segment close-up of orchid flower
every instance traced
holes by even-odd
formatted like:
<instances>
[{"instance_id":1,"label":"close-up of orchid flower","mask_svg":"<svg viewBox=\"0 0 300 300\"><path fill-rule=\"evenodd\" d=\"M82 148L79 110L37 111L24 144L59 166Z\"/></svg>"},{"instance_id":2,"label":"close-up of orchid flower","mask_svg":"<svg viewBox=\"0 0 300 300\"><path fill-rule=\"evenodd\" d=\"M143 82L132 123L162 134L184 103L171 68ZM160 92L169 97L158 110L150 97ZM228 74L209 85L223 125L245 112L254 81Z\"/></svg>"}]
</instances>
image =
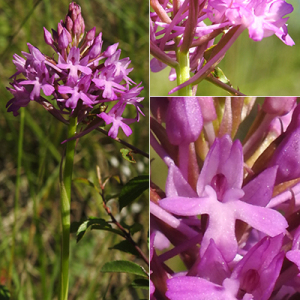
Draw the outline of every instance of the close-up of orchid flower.
<instances>
[{"instance_id":1,"label":"close-up of orchid flower","mask_svg":"<svg viewBox=\"0 0 300 300\"><path fill-rule=\"evenodd\" d=\"M300 220L299 215L299 184L300 176L299 127L300 105L296 97L225 97L181 97L165 98L153 97L151 101L151 140L152 152L150 204L150 217L151 281L153 285L151 292L151 299L189 300L234 299L239 300L252 299L257 300L266 299L296 299L300 296L299 241ZM168 171L164 180L162 174L163 163Z\"/></svg>"}]
</instances>

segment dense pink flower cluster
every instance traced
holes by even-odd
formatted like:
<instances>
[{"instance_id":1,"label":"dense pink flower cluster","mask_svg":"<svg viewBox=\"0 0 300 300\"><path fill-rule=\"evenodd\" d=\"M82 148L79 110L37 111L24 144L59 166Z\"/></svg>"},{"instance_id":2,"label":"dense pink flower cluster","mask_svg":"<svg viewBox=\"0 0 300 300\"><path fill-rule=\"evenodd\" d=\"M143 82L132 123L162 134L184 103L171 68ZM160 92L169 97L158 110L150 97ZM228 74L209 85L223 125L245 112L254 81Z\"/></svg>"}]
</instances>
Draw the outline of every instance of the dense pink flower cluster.
<instances>
[{"instance_id":1,"label":"dense pink flower cluster","mask_svg":"<svg viewBox=\"0 0 300 300\"><path fill-rule=\"evenodd\" d=\"M260 41L264 38L274 34L279 38L287 45L291 46L295 44L288 34L286 22L288 18L283 17L293 11L293 6L287 3L283 0L199 0L167 1L151 0L151 5L154 11L150 13L151 19L150 31L151 49L151 53L154 57L151 62L151 68L152 72L158 72L167 66L171 66L169 80L175 80L176 76L175 68L178 68L178 52L186 53L189 52L189 63L190 71L196 74L191 79L172 90L170 94L188 85L193 83L209 74L223 58L226 52L242 32L248 28L249 37L255 41ZM215 38L222 33L222 39L215 45ZM209 48L211 53L205 53ZM211 51L213 46L217 46Z\"/></svg>"},{"instance_id":2,"label":"dense pink flower cluster","mask_svg":"<svg viewBox=\"0 0 300 300\"><path fill-rule=\"evenodd\" d=\"M151 184L150 222L151 278L151 299L190 300L268 300L299 299L300 293L300 150L300 105L296 101L296 97L283 97L262 99L234 97L220 98L204 97L152 98L151 145L167 166L168 172L164 191L154 183ZM245 128L243 122L253 109L257 109L257 114L250 128ZM242 136L239 127L243 127L244 137L242 143L236 136ZM260 101L261 106L256 105L255 101ZM176 265L180 261L180 272Z\"/></svg>"},{"instance_id":3,"label":"dense pink flower cluster","mask_svg":"<svg viewBox=\"0 0 300 300\"><path fill-rule=\"evenodd\" d=\"M44 34L45 42L53 48L57 55L57 60L42 53L39 49L28 43L29 53L22 52L25 59L15 53L13 62L18 70L13 76L12 88L7 88L14 96L7 104L8 111L12 111L14 115L18 115L19 108L27 106L31 100L40 103L59 120L66 121L64 115L70 115L78 118L78 122L86 122L88 117L90 122L92 114L98 116L99 122L95 122L96 126L113 123L108 133L111 137L116 138L120 126L127 136L132 132L128 125L140 119L143 98L138 96L143 88L141 84L137 85L128 75L134 68L128 68L130 62L129 58L120 59L121 51L118 47L118 43L109 46L106 50L102 51L102 33L96 34L96 27L93 28L85 34L85 26L80 6L71 2L65 21L58 22L57 31L52 29L52 34L44 27ZM134 105L136 109L136 118L124 119L122 115L127 105ZM52 96L52 100L48 101L42 95ZM113 103L108 111L109 102ZM130 89L131 84L136 86ZM22 78L17 77L21 74Z\"/></svg>"}]
</instances>

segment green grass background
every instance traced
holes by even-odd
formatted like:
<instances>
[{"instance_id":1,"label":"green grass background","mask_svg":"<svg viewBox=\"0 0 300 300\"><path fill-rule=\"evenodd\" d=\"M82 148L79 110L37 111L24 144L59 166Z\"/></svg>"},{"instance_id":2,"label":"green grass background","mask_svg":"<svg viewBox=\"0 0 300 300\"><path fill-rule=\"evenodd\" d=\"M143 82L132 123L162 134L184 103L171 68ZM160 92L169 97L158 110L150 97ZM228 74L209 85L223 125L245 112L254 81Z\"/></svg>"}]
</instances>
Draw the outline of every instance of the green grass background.
<instances>
[{"instance_id":1,"label":"green grass background","mask_svg":"<svg viewBox=\"0 0 300 300\"><path fill-rule=\"evenodd\" d=\"M249 38L247 29L242 34L227 52L225 57L219 65L235 89L239 89L243 93L250 96L266 96L270 95L277 96L281 95L293 96L300 95L300 86L299 82L300 74L300 2L297 0L287 0L287 2L293 5L294 11L289 15L288 26L288 30L295 43L292 47L286 45L282 42L274 35L264 39L260 42L255 42ZM170 82L168 79L170 67L158 73L150 73L150 96L167 96L169 91L176 86L176 82ZM204 80L199 84L197 96L227 96L227 92ZM173 96L178 95L174 92Z\"/></svg>"},{"instance_id":2,"label":"green grass background","mask_svg":"<svg viewBox=\"0 0 300 300\"><path fill-rule=\"evenodd\" d=\"M58 167L64 147L60 144L66 137L66 127L55 119L36 103L30 103L25 110L25 124L20 189L20 199L18 200L16 245L12 273L13 299L23 300L38 299L55 299L58 286L60 239L60 225ZM56 29L57 24L67 13L69 1L47 0L34 1L30 0L0 0L0 89L1 93L0 110L0 285L7 285L9 264L11 260L12 230L14 223L14 197L16 189L17 152L20 118L6 112L5 104L13 96L5 89L9 84L9 77L16 72L11 58L14 53L21 55L21 51L28 52L27 43L31 43L50 57L53 53L52 48L46 45L43 38L43 27ZM129 76L138 84L141 80L145 88L143 92L145 118L138 124L132 125L134 134L128 138L119 136L148 153L148 2L143 0L101 0L87 1L79 0L87 31L96 25L97 33L103 32L104 50L108 45L118 42L122 51L121 58L130 56L134 69ZM71 241L70 290L68 299L138 299L147 297L147 292L137 291L130 286L133 277L123 274L112 274L99 272L105 262L120 259L129 259L141 263L132 256L107 249L122 240L105 232L91 231L76 245L76 236L72 234ZM124 183L134 176L148 173L148 161L139 155L135 156L137 164L131 165L122 159L120 153L121 145L97 132L93 132L79 140L76 151L73 177L84 177L96 183L96 165L100 166L103 177L119 174ZM72 221L79 221L89 216L102 217L108 219L101 206L101 199L92 188L74 182L72 198ZM137 203L134 209L125 211L118 217L130 224L138 222L144 225L144 230L133 237L146 253L147 251L148 209L148 198L145 194ZM112 181L107 192L114 195L120 191L120 185ZM109 202L114 213L118 214L116 201Z\"/></svg>"}]
</instances>

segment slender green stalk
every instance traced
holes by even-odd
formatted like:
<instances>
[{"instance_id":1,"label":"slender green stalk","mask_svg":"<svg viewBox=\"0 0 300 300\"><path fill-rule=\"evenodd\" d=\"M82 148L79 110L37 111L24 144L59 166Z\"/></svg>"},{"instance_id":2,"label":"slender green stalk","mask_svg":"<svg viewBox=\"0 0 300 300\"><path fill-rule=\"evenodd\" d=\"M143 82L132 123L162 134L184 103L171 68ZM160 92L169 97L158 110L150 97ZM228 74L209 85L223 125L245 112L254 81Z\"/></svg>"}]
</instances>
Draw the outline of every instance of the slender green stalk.
<instances>
[{"instance_id":1,"label":"slender green stalk","mask_svg":"<svg viewBox=\"0 0 300 300\"><path fill-rule=\"evenodd\" d=\"M189 59L189 52L185 53L181 52L179 48L177 46L176 54L178 63L179 63L178 67L176 69L177 81L177 85L179 85L190 79L190 75L189 68L190 70ZM179 90L178 93L179 96L192 96L192 89L191 85L189 85Z\"/></svg>"},{"instance_id":2,"label":"slender green stalk","mask_svg":"<svg viewBox=\"0 0 300 300\"><path fill-rule=\"evenodd\" d=\"M15 243L17 222L19 209L20 186L21 168L22 162L23 146L24 128L25 112L24 108L20 108L20 126L19 133L18 148L17 167L16 186L15 190L14 205L14 221L12 237L11 258L8 271L8 288L11 292L11 296L13 295L12 290L11 283L12 277L12 273L14 261Z\"/></svg>"},{"instance_id":3,"label":"slender green stalk","mask_svg":"<svg viewBox=\"0 0 300 300\"><path fill-rule=\"evenodd\" d=\"M59 300L67 300L68 296L69 274L69 256L70 234L70 212L71 192L71 188L73 168L73 163L75 150L75 146L76 140L72 140L67 143L65 158L65 165L64 167L63 178L61 178L61 210L62 232L61 264L60 285ZM68 138L69 138L75 135L77 126L77 118L70 118L70 121L68 129Z\"/></svg>"}]
</instances>

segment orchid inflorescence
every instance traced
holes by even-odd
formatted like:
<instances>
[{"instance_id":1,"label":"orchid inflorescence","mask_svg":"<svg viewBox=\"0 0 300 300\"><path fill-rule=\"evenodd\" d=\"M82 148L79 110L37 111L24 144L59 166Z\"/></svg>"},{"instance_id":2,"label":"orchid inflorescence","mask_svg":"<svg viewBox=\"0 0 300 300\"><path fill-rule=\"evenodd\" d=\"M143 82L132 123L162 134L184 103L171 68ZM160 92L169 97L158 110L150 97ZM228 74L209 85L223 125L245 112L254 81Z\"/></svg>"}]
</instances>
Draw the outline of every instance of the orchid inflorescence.
<instances>
[{"instance_id":1,"label":"orchid inflorescence","mask_svg":"<svg viewBox=\"0 0 300 300\"><path fill-rule=\"evenodd\" d=\"M274 34L287 45L291 46L295 44L288 34L285 16L293 11L293 6L282 0L190 0L174 1L151 0L152 13L151 11L150 38L151 53L154 57L151 61L151 72L159 72L167 66L172 68L168 79L172 81L177 78L178 86L171 90L170 94L190 85L194 85L193 96L197 92L196 84L205 78L209 78L216 84L224 88L225 84L230 85L223 73L217 66L233 43L244 30L248 29L249 37L255 41L260 41L264 38ZM217 43L215 38L222 34L221 38ZM228 89L234 95L240 92ZM189 73L193 73L191 79Z\"/></svg>"},{"instance_id":2,"label":"orchid inflorescence","mask_svg":"<svg viewBox=\"0 0 300 300\"><path fill-rule=\"evenodd\" d=\"M57 60L42 53L39 49L28 43L29 53L21 51L25 59L15 53L13 61L18 71L13 76L12 88L7 88L14 96L7 104L8 110L16 116L20 107L26 107L30 101L34 101L42 105L53 115L62 122L67 123L65 116L77 117L78 123L88 124L84 132L105 124L113 124L108 133L112 138L116 138L120 126L127 136L133 133L128 124L139 121L140 117L143 98L138 96L143 88L141 83L137 85L128 75L134 68L128 68L130 62L129 58L120 59L121 51L118 47L118 43L109 46L106 50L102 52L102 33L96 34L96 26L85 34L85 25L80 6L71 2L64 23L62 19L58 24L57 31L52 29L52 34L44 27L44 40L57 53ZM134 105L136 109L136 117L131 119L121 117L127 105ZM42 96L42 92L47 96L53 96L51 102ZM16 79L21 73L25 78ZM134 83L134 87L129 89Z\"/></svg>"},{"instance_id":3,"label":"orchid inflorescence","mask_svg":"<svg viewBox=\"0 0 300 300\"><path fill-rule=\"evenodd\" d=\"M300 119L300 105L295 97L268 97L264 98L246 97L228 97L224 98L202 97L176 97L172 98L151 98L151 109L153 116L151 120L151 145L166 165L168 169L165 189L152 182L150 195L151 199L150 208L151 299L190 300L237 300L268 300L299 299L300 295Z\"/></svg>"}]
</instances>

